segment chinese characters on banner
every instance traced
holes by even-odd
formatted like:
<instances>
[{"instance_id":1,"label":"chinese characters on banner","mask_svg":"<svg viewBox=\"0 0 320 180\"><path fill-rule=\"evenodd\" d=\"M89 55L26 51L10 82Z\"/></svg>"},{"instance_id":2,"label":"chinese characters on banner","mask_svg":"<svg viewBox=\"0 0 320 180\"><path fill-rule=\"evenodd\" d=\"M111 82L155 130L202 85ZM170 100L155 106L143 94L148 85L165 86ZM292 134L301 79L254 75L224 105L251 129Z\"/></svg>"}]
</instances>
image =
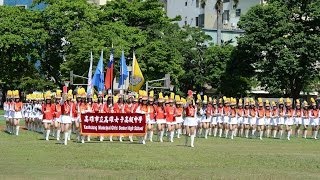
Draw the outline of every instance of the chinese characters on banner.
<instances>
[{"instance_id":1,"label":"chinese characters on banner","mask_svg":"<svg viewBox=\"0 0 320 180\"><path fill-rule=\"evenodd\" d=\"M81 115L81 134L86 135L125 135L144 136L146 132L146 118L144 114L132 113L129 114L125 113L86 113Z\"/></svg>"}]
</instances>

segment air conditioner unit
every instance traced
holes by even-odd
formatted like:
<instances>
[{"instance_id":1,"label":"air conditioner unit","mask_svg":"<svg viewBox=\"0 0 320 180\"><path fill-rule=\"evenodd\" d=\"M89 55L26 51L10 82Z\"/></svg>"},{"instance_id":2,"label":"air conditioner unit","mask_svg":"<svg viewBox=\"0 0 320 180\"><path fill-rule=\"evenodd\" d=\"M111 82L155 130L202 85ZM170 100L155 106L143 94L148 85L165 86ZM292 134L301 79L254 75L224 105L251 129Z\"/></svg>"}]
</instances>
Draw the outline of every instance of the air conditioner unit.
<instances>
[{"instance_id":1,"label":"air conditioner unit","mask_svg":"<svg viewBox=\"0 0 320 180\"><path fill-rule=\"evenodd\" d=\"M228 20L224 20L223 23L224 25L228 25L229 21Z\"/></svg>"}]
</instances>

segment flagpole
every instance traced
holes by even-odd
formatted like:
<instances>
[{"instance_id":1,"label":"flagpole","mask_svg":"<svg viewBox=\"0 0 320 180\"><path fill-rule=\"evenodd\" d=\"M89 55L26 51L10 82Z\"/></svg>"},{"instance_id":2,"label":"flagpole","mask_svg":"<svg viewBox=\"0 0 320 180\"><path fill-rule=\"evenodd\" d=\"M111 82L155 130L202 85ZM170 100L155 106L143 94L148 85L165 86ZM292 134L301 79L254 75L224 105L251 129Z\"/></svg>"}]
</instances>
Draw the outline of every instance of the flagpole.
<instances>
[{"instance_id":1,"label":"flagpole","mask_svg":"<svg viewBox=\"0 0 320 180\"><path fill-rule=\"evenodd\" d=\"M134 65L135 51L133 51L132 65L131 78L131 91L133 91L133 81L134 69L135 65Z\"/></svg>"}]
</instances>

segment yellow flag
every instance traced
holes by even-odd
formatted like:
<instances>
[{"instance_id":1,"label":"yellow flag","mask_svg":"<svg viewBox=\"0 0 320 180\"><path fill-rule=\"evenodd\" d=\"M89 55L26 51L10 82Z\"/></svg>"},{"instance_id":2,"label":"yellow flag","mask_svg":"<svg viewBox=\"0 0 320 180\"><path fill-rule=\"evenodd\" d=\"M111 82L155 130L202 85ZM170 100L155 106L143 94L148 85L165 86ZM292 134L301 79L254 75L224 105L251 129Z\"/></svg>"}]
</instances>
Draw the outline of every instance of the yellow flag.
<instances>
[{"instance_id":1,"label":"yellow flag","mask_svg":"<svg viewBox=\"0 0 320 180\"><path fill-rule=\"evenodd\" d=\"M132 73L132 77L130 79L130 90L137 92L140 90L144 83L144 78L138 63L134 53L133 52L133 56Z\"/></svg>"}]
</instances>

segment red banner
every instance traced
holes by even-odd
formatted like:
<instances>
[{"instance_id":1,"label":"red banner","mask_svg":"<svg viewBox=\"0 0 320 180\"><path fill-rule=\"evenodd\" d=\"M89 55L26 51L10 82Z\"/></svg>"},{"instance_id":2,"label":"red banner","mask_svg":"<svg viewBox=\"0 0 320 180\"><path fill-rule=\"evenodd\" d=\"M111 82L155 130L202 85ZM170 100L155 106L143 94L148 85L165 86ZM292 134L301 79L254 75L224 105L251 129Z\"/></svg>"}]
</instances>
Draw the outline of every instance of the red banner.
<instances>
[{"instance_id":1,"label":"red banner","mask_svg":"<svg viewBox=\"0 0 320 180\"><path fill-rule=\"evenodd\" d=\"M88 135L125 135L144 136L146 132L146 118L144 114L132 113L87 113L81 115L81 134Z\"/></svg>"}]
</instances>

